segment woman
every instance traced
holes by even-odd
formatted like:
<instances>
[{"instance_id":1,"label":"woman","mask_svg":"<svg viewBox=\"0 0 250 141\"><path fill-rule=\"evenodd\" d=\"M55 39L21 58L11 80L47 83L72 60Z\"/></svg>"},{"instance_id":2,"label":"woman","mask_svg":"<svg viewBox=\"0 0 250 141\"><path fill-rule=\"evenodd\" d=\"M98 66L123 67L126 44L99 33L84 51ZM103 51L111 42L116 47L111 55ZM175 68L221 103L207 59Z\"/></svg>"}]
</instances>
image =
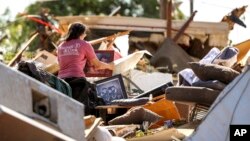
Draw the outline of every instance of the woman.
<instances>
[{"instance_id":1,"label":"woman","mask_svg":"<svg viewBox=\"0 0 250 141\"><path fill-rule=\"evenodd\" d=\"M85 66L87 61L89 61L91 65L95 67L95 69L108 69L113 70L114 65L113 64L109 64L99 61L99 60L96 55L92 46L86 41L84 39L86 35L86 26L81 23L76 23L70 24L69 29L65 41L59 45L58 54L59 67L60 67L59 71L58 76L59 77L66 80L66 82L68 78L78 78L85 77L83 70Z\"/></svg>"},{"instance_id":2,"label":"woman","mask_svg":"<svg viewBox=\"0 0 250 141\"><path fill-rule=\"evenodd\" d=\"M96 101L96 94L95 96L93 85L86 81L84 71L83 72L85 65L86 67L86 62L88 62L96 69L108 69L112 70L115 66L113 64L109 64L99 61L99 60L96 55L92 46L86 41L84 39L86 35L86 26L81 23L76 23L70 24L69 28L65 41L60 44L58 50L58 60L60 69L59 70L58 77L63 79L67 82L68 82L72 89L72 97L85 105L85 115L93 114L94 106L93 100L95 103Z\"/></svg>"}]
</instances>

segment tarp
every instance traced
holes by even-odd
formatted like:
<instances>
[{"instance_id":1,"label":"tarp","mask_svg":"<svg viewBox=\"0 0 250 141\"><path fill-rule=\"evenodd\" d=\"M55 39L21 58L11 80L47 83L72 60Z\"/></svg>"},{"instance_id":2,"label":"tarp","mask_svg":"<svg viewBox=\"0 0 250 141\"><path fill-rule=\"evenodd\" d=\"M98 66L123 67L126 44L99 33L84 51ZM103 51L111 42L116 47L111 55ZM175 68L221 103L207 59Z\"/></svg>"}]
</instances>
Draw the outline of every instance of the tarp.
<instances>
[{"instance_id":1,"label":"tarp","mask_svg":"<svg viewBox=\"0 0 250 141\"><path fill-rule=\"evenodd\" d=\"M188 62L192 62L193 60L185 51L172 40L168 38L167 38L160 47L150 60L150 64L154 66L155 67L162 67L168 70L168 72L174 72L176 73L186 68L189 68Z\"/></svg>"},{"instance_id":2,"label":"tarp","mask_svg":"<svg viewBox=\"0 0 250 141\"><path fill-rule=\"evenodd\" d=\"M249 95L250 89L250 66L247 66L246 71L244 72L231 82L219 95L209 110L208 113L196 130L189 138L185 139L185 141L229 141L230 133L230 125L239 124L250 124L250 117L249 119L250 111L250 93Z\"/></svg>"}]
</instances>

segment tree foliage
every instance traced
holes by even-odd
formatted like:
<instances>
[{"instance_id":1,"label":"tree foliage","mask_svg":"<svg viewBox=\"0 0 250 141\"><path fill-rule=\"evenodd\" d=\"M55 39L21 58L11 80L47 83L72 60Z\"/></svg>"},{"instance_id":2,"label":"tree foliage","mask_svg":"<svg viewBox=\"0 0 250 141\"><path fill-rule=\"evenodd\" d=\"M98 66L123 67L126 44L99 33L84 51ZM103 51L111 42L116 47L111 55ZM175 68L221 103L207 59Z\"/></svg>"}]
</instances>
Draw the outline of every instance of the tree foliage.
<instances>
[{"instance_id":1,"label":"tree foliage","mask_svg":"<svg viewBox=\"0 0 250 141\"><path fill-rule=\"evenodd\" d=\"M45 7L51 9L51 13L58 16L79 15L98 15L102 14L105 15L109 15L113 10L119 6L122 8L119 10L119 14L123 16L127 16L146 17L159 18L159 3L155 0L146 0L148 1L142 0L80 0L76 1L70 0L57 0L59 1L38 2L35 3L31 5L27 8L28 13L32 13L32 14L40 12L37 10L43 7Z\"/></svg>"},{"instance_id":2,"label":"tree foliage","mask_svg":"<svg viewBox=\"0 0 250 141\"><path fill-rule=\"evenodd\" d=\"M159 4L157 0L76 0L53 0L55 1L38 2L38 1L31 5L26 8L26 14L37 15L40 13L42 8L46 8L50 9L50 13L52 16L60 16L81 15L108 15L115 9L120 6L121 7L118 14L122 16L144 17L155 18L159 18L160 13L159 12ZM1 32L7 32L9 35L9 41L3 43L5 47L10 48L10 51L15 52L20 48L21 44L27 40L31 34L35 32L37 27L36 28L37 23L26 18L21 17L17 16L15 21L5 25L8 26L8 29ZM36 50L39 43L40 42L36 40L30 45L29 50L32 51ZM4 22L0 18L0 24ZM8 15L8 12L4 14Z\"/></svg>"}]
</instances>

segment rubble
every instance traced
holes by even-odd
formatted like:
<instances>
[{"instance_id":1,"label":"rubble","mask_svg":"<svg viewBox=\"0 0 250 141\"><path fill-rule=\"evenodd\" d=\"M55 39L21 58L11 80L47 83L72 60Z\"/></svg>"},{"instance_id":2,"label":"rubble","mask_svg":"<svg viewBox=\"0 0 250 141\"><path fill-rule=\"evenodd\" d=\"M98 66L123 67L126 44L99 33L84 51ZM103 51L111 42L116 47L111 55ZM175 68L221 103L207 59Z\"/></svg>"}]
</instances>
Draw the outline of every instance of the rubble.
<instances>
[{"instance_id":1,"label":"rubble","mask_svg":"<svg viewBox=\"0 0 250 141\"><path fill-rule=\"evenodd\" d=\"M17 122L26 124L29 129L39 130L36 137L43 137L45 141L55 139L62 140L98 141L104 139L122 141L126 139L130 141L163 140L204 140L204 136L211 136L215 140L226 140L229 124L250 123L246 115L250 112L243 107L246 102L238 96L247 97L249 68L249 40L233 46L227 46L229 29L227 23L195 22L190 22L181 36L179 30L183 29L184 21L173 21L173 33L168 39L164 36L167 27L166 20L142 18L99 16L68 16L66 17L57 17L61 27L60 32L66 32L69 24L75 21L81 21L93 30L97 32L108 30L115 33L111 35L89 40L90 43L100 50L114 50L117 56L113 57L115 68L110 77L94 75L88 76L89 87L78 93L85 94L83 99L71 97L72 90L66 85L57 85L65 82L56 77L59 69L56 53L42 50L32 60L32 66L20 69L24 62L19 61L23 52L37 35L36 33L26 42L22 48L7 66L0 63L1 88L0 99L0 112L0 123L5 126L0 126L0 130L4 130L9 137L10 133L4 123L13 117ZM212 127L211 120L216 121L218 128L210 132L205 132ZM245 115L243 121L236 115L232 109L236 109L236 112ZM236 119L231 122L225 115L229 115ZM35 137L31 135L22 135L30 140ZM213 133L218 130L223 131L220 135ZM48 81L47 72L54 82ZM9 68L18 64L19 68ZM224 105L230 110L223 110ZM235 94L239 100L234 100ZM228 99L234 103L228 104ZM224 117L225 121L217 118ZM85 93L92 93L91 97ZM0 132L0 139L4 139ZM196 121L200 122L192 125ZM93 111L88 112L89 108ZM40 68L42 73L38 72ZM4 115L8 116L7 120ZM185 130L185 126L189 128Z\"/></svg>"}]
</instances>

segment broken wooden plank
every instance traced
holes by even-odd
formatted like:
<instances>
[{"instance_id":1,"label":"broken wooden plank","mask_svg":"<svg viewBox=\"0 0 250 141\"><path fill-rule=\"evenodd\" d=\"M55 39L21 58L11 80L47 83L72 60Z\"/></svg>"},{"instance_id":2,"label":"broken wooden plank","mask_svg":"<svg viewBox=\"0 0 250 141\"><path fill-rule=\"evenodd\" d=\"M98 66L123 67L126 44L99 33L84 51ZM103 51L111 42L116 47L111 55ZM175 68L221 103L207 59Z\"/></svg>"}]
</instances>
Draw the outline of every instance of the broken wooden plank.
<instances>
[{"instance_id":1,"label":"broken wooden plank","mask_svg":"<svg viewBox=\"0 0 250 141\"><path fill-rule=\"evenodd\" d=\"M190 23L193 19L195 15L197 12L196 10L194 13L192 13L191 17L187 20L177 33L174 37L173 40L175 43L179 38L184 32L188 27Z\"/></svg>"},{"instance_id":2,"label":"broken wooden plank","mask_svg":"<svg viewBox=\"0 0 250 141\"><path fill-rule=\"evenodd\" d=\"M119 17L99 16L61 16L55 18L59 20L59 24L64 27L62 27L64 31L67 31L68 26L70 23L80 21L85 24L89 27L94 29L102 27L106 27L106 29L114 29L108 27L117 27L116 29L124 30L125 27L128 30L133 30L137 31L137 28L142 28L147 29L143 31L153 31L151 30L157 29L160 31L165 32L167 27L166 26L166 20L160 19L144 18L124 17ZM187 30L197 32L198 29L202 33L212 34L217 33L228 33L228 27L226 23L208 22L191 22L190 25ZM185 21L176 20L172 20L174 29L180 29L185 22Z\"/></svg>"},{"instance_id":3,"label":"broken wooden plank","mask_svg":"<svg viewBox=\"0 0 250 141\"><path fill-rule=\"evenodd\" d=\"M86 140L91 140L95 134L97 126L99 126L100 122L101 124L102 119L100 118L96 118L93 124L89 127L85 129L85 136Z\"/></svg>"},{"instance_id":4,"label":"broken wooden plank","mask_svg":"<svg viewBox=\"0 0 250 141\"><path fill-rule=\"evenodd\" d=\"M89 41L90 44L93 45L103 42L103 41L112 40L113 38L125 35L128 35L129 34L131 30L127 30L129 31L119 32L118 33L105 37L104 37L97 39Z\"/></svg>"}]
</instances>

